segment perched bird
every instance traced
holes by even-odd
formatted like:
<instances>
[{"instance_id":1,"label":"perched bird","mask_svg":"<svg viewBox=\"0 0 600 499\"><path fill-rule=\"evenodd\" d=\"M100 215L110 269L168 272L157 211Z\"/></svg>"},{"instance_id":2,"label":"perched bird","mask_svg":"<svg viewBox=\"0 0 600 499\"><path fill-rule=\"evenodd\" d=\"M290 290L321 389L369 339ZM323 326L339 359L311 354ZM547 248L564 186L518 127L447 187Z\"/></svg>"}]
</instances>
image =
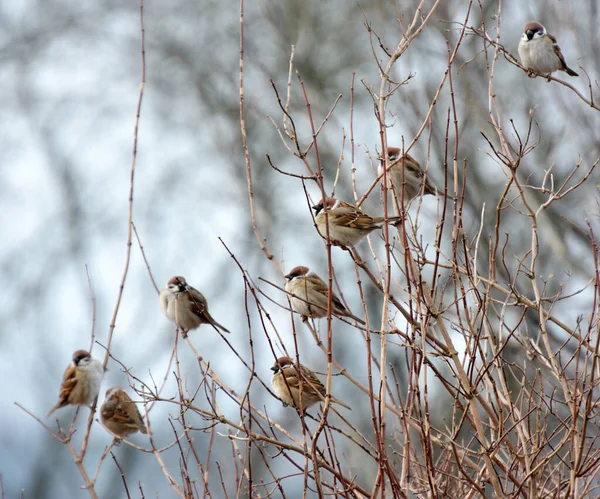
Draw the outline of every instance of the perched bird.
<instances>
[{"instance_id":1,"label":"perched bird","mask_svg":"<svg viewBox=\"0 0 600 499\"><path fill-rule=\"evenodd\" d=\"M436 190L427 177L425 171L413 157L406 153L401 156L401 150L396 147L388 147L388 179L390 179L395 193L398 200L402 199L402 189L404 186L404 200L406 204L419 195L435 194ZM386 166L384 157L382 157L378 170L378 175L383 175ZM391 186L388 182L388 190Z\"/></svg>"},{"instance_id":2,"label":"perched bird","mask_svg":"<svg viewBox=\"0 0 600 499\"><path fill-rule=\"evenodd\" d=\"M313 372L302 364L299 364L302 382L302 392L300 392L300 379L296 366L290 357L279 357L271 369L274 373L271 380L272 386L276 394L282 401L285 407L289 405L299 409L300 406L305 409L325 400L326 392L325 387ZM351 410L349 406L332 396L330 401Z\"/></svg>"},{"instance_id":3,"label":"perched bird","mask_svg":"<svg viewBox=\"0 0 600 499\"><path fill-rule=\"evenodd\" d=\"M146 434L147 430L137 406L123 389L119 387L112 387L106 391L105 399L100 409L100 418L103 425L111 432L118 437L123 438L139 431Z\"/></svg>"},{"instance_id":4,"label":"perched bird","mask_svg":"<svg viewBox=\"0 0 600 499\"><path fill-rule=\"evenodd\" d=\"M76 350L73 355L72 362L65 370L59 394L59 400L55 406L51 409L47 415L48 418L54 411L67 405L83 405L90 406L98 395L104 372L102 365L98 360L92 358L89 352L82 350Z\"/></svg>"},{"instance_id":5,"label":"perched bird","mask_svg":"<svg viewBox=\"0 0 600 499\"><path fill-rule=\"evenodd\" d=\"M291 308L303 317L320 318L327 316L328 294L329 288L323 280L316 274L304 266L297 266L291 270L289 274L284 277L288 280L285 285L286 290L290 295ZM365 322L348 311L337 296L333 292L332 301L332 311L333 315L351 318L364 326Z\"/></svg>"},{"instance_id":6,"label":"perched bird","mask_svg":"<svg viewBox=\"0 0 600 499\"><path fill-rule=\"evenodd\" d=\"M518 48L518 52L523 66L534 72L548 75L557 70L564 71L571 76L579 76L577 73L568 67L555 37L551 35L547 34L545 27L538 22L533 21L527 23L524 27L524 32L520 40Z\"/></svg>"},{"instance_id":7,"label":"perched bird","mask_svg":"<svg viewBox=\"0 0 600 499\"><path fill-rule=\"evenodd\" d=\"M219 329L226 333L230 333L227 329L216 321L209 313L207 301L201 292L188 285L184 277L180 276L175 276L169 280L165 288L160 293L160 303L163 314L181 328L183 337L187 337L187 332L198 327L202 324L210 324L217 330Z\"/></svg>"},{"instance_id":8,"label":"perched bird","mask_svg":"<svg viewBox=\"0 0 600 499\"><path fill-rule=\"evenodd\" d=\"M327 237L327 222L329 226L329 236L331 243L337 246L348 247L356 245L361 239L376 229L381 229L385 221L385 217L372 217L366 214L358 208L348 203L327 197L319 201L312 209L315 210L315 222L319 233L325 240ZM402 217L392 217L387 218L388 223L394 224L400 221ZM324 207L328 208L326 213Z\"/></svg>"}]
</instances>

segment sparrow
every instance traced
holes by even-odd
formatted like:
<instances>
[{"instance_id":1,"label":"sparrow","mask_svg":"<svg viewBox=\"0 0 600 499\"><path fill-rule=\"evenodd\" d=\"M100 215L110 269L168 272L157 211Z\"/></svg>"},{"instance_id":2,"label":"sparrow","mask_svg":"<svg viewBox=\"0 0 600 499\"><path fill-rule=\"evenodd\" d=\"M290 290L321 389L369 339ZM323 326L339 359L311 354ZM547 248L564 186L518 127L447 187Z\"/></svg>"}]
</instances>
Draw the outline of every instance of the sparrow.
<instances>
[{"instance_id":1,"label":"sparrow","mask_svg":"<svg viewBox=\"0 0 600 499\"><path fill-rule=\"evenodd\" d=\"M123 389L119 387L113 387L106 391L105 399L100 409L100 418L103 425L111 432L118 437L123 438L139 431L146 434L147 430L137 406Z\"/></svg>"},{"instance_id":2,"label":"sparrow","mask_svg":"<svg viewBox=\"0 0 600 499\"><path fill-rule=\"evenodd\" d=\"M168 281L165 288L161 291L159 296L161 308L164 315L182 329L183 338L187 337L187 331L198 328L202 324L209 324L218 331L219 329L227 334L231 332L214 320L214 318L209 314L207 301L201 292L188 285L184 277L180 276L175 276Z\"/></svg>"},{"instance_id":3,"label":"sparrow","mask_svg":"<svg viewBox=\"0 0 600 499\"><path fill-rule=\"evenodd\" d=\"M290 271L285 277L287 281L285 285L285 289L290 295L291 308L303 317L320 318L327 316L328 293L329 289L325 282L316 274L308 268L304 266L297 266ZM337 296L333 292L332 301L332 311L333 315L344 317L348 317L363 325L366 323L348 311Z\"/></svg>"},{"instance_id":4,"label":"sparrow","mask_svg":"<svg viewBox=\"0 0 600 499\"><path fill-rule=\"evenodd\" d=\"M296 366L290 357L279 357L271 369L274 373L271 379L272 386L276 394L286 407L289 405L299 409L301 403L302 409L306 409L316 404L325 400L326 392L326 388L313 372L302 364L298 365L302 376L302 395L300 398L300 380ZM330 401L351 410L351 408L336 398L332 396Z\"/></svg>"},{"instance_id":5,"label":"sparrow","mask_svg":"<svg viewBox=\"0 0 600 499\"><path fill-rule=\"evenodd\" d=\"M420 194L427 195L436 193L436 189L429 181L424 170L416 160L412 156L406 153L401 157L401 150L396 147L388 147L388 177L391 181L397 198L401 200L402 192L402 188L404 185L404 198L405 202L409 202ZM385 159L383 156L378 169L378 175L382 175L386 166ZM391 187L388 182L388 189ZM382 182L384 177L382 176Z\"/></svg>"},{"instance_id":6,"label":"sparrow","mask_svg":"<svg viewBox=\"0 0 600 499\"><path fill-rule=\"evenodd\" d=\"M550 75L553 72L558 70L564 71L571 76L579 76L577 73L568 67L555 37L551 35L547 34L545 27L538 22L533 21L527 23L524 27L524 32L520 40L518 48L518 52L523 66L534 72Z\"/></svg>"},{"instance_id":7,"label":"sparrow","mask_svg":"<svg viewBox=\"0 0 600 499\"><path fill-rule=\"evenodd\" d=\"M328 197L321 200L311 208L315 211L315 222L319 233L325 240L327 237L327 222L329 226L329 236L331 243L337 246L348 247L354 246L363 238L371 232L377 229L381 229L385 221L385 217L371 217L351 204ZM399 222L402 217L388 217L387 222L393 224Z\"/></svg>"},{"instance_id":8,"label":"sparrow","mask_svg":"<svg viewBox=\"0 0 600 499\"><path fill-rule=\"evenodd\" d=\"M55 406L50 410L46 417L49 417L54 411L67 405L83 405L90 406L98 395L104 372L102 365L98 360L92 358L89 352L82 350L76 350L73 355L72 362L65 370L59 394L59 400Z\"/></svg>"}]
</instances>

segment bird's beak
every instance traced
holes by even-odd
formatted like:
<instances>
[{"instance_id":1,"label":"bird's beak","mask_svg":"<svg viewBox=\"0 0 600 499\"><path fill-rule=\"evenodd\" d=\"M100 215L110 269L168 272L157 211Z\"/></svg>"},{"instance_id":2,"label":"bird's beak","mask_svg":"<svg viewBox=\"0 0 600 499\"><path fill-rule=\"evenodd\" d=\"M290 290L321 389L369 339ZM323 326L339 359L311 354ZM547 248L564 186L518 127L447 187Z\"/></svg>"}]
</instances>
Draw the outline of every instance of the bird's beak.
<instances>
[{"instance_id":1,"label":"bird's beak","mask_svg":"<svg viewBox=\"0 0 600 499\"><path fill-rule=\"evenodd\" d=\"M311 208L316 211L319 211L320 207L317 205L313 205Z\"/></svg>"},{"instance_id":2,"label":"bird's beak","mask_svg":"<svg viewBox=\"0 0 600 499\"><path fill-rule=\"evenodd\" d=\"M284 276L286 278L284 279L290 280L294 277L290 274L289 274Z\"/></svg>"},{"instance_id":3,"label":"bird's beak","mask_svg":"<svg viewBox=\"0 0 600 499\"><path fill-rule=\"evenodd\" d=\"M532 39L534 34L532 30L528 30L526 33L528 40L531 40Z\"/></svg>"},{"instance_id":4,"label":"bird's beak","mask_svg":"<svg viewBox=\"0 0 600 499\"><path fill-rule=\"evenodd\" d=\"M270 369L274 372L277 372L279 370L279 366L275 365L276 366L272 366Z\"/></svg>"}]
</instances>

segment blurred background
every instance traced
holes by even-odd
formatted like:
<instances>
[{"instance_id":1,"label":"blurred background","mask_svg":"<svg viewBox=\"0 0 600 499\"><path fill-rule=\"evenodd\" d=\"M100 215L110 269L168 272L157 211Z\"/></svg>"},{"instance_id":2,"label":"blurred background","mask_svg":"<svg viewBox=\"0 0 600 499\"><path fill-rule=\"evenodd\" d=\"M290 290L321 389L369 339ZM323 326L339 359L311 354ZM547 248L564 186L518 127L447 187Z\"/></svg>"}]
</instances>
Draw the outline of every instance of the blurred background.
<instances>
[{"instance_id":1,"label":"blurred background","mask_svg":"<svg viewBox=\"0 0 600 499\"><path fill-rule=\"evenodd\" d=\"M0 471L6 497L55 498L88 496L68 450L13 403L18 402L42 418L56 401L62 374L75 349L88 348L93 325L98 342L105 344L125 262L129 185L134 125L141 75L139 3L106 1L80 4L54 0L25 0L0 5L0 98L2 113L0 140L0 279L6 290L0 297L1 343ZM145 2L147 77L140 123L134 198L134 220L159 288L173 275L183 275L208 298L212 315L232 331L231 344L246 359L250 353L243 278L219 237L256 281L260 276L282 286L283 282L260 250L252 230L239 121L239 7L212 0L181 2ZM248 134L259 228L269 248L284 270L305 264L325 278L327 271L325 248L313 227L301 180L273 171L265 155L284 171L305 174L304 165L286 149L269 117L281 126L281 114L269 79L285 94L291 46L295 45L295 66L305 82L316 122L323 119L340 93L341 100L318 140L327 185L331 186L341 160L337 197L352 201L351 170L354 166L359 197L373 182L381 145L372 100L365 87L379 89L380 81L365 22L393 49L410 19L418 3L293 0L282 2L269 0L245 4L245 90ZM551 166L556 186L579 161L586 171L599 155L600 114L584 105L569 89L541 78L532 79L502 58L497 63L494 83L504 127L513 123L524 135L532 108L536 122L532 132L540 144L520 168L530 183L538 185ZM483 248L493 227L493 213L507 178L502 166L489 157L490 149L480 131L494 139L488 115L488 77L481 38L469 36L462 44L453 72L459 131L459 162L467 161L465 231L473 238L484 211ZM469 2L441 3L429 24L394 67L396 81L414 75L387 103L388 144L409 144L421 125L447 64L446 40L454 45ZM146 382L165 376L175 330L164 316L136 242L113 339L112 353ZM503 1L500 42L515 56L524 23L535 18L557 37L567 63L583 77L566 79L583 93L589 92L582 65L597 92L600 46L597 2L533 1ZM540 269L556 292L580 289L594 274L588 242L576 226L598 225L598 174L575 192L547 211L541 234ZM427 129L410 153L426 165L433 183L443 187L444 138L450 95L445 87ZM206 327L191 333L192 342L226 383L243 393L250 375L213 330ZM137 452L122 443L114 452L132 485L140 481L146 496L172 497L172 491L153 455ZM358 331L336 320L335 358L364 381L366 358ZM530 244L530 223L509 209L499 232L510 232L506 254L522 255ZM352 261L342 250L333 249L336 272L351 309L362 316ZM298 416L254 383L252 401L299 435ZM253 305L249 304L258 375L268 381L273 358ZM327 360L297 319L303 363L323 373ZM121 488L119 472L110 459L105 461L96 487L100 497L112 497ZM173 440L168 418L176 409L158 404L150 415L159 446ZM98 457L112 436L95 423L84 465L93 476ZM419 232L426 242L433 242L438 204L430 197L421 206ZM553 312L569 324L590 310L593 289L566 308L557 303ZM266 302L274 324L289 350L293 350L289 312ZM469 16L468 25L494 27L498 3L485 1ZM292 109L306 146L309 140L302 97L294 76ZM230 446L224 437L212 450L226 477L233 472ZM181 349L182 373L192 387L199 377L193 354ZM100 394L113 385L127 386L127 378L111 360ZM342 377L333 380L335 396L353 398L355 389ZM368 432L370 416L357 407L348 418ZM163 455L168 468L178 477L179 453L174 448ZM350 140L350 89L354 73L354 152ZM371 214L382 210L377 188L363 206ZM367 285L367 304L378 321L377 293ZM224 400L220 408L233 419L239 418L239 409ZM260 288L284 305L285 295L263 283ZM67 407L55 415L67 426L75 410ZM389 361L401 367L402 349L389 350ZM92 325L92 305L86 268L93 288L96 317ZM195 436L200 454L207 437L199 430ZM274 458L273 469L285 473L287 462ZM314 202L321 197L315 184L306 187ZM147 448L147 437L137 434L131 440ZM165 396L176 395L175 385L167 385ZM105 352L96 345L93 354L101 359ZM535 328L535 313L524 334ZM479 251L485 268L487 251ZM292 479L287 490L294 497ZM308 160L316 168L314 153Z\"/></svg>"}]
</instances>

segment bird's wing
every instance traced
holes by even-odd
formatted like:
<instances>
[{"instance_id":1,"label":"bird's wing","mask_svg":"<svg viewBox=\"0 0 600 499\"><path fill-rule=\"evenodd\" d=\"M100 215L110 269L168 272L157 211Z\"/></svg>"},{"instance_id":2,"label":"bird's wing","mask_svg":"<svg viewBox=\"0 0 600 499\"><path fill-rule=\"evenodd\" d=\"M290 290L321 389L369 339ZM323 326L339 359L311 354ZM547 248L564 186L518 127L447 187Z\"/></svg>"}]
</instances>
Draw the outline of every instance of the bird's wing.
<instances>
[{"instance_id":1,"label":"bird's wing","mask_svg":"<svg viewBox=\"0 0 600 499\"><path fill-rule=\"evenodd\" d=\"M397 165L402 166L411 173L418 179L422 182L425 180L424 185L424 194L435 194L436 190L430 182L428 178L426 180L426 171L421 166L413 157L408 154L406 154L394 162L393 166Z\"/></svg>"},{"instance_id":2,"label":"bird's wing","mask_svg":"<svg viewBox=\"0 0 600 499\"><path fill-rule=\"evenodd\" d=\"M281 370L285 380L290 389L294 388L297 389L299 385L299 381L297 372L295 366L290 365L285 367Z\"/></svg>"},{"instance_id":3,"label":"bird's wing","mask_svg":"<svg viewBox=\"0 0 600 499\"><path fill-rule=\"evenodd\" d=\"M144 422L138 407L128 396L129 400L125 403L124 411L120 411L126 419L138 428L144 433L146 433L145 428Z\"/></svg>"},{"instance_id":4,"label":"bird's wing","mask_svg":"<svg viewBox=\"0 0 600 499\"><path fill-rule=\"evenodd\" d=\"M308 384L312 392L318 392L324 399L326 395L326 389L322 382L320 381L314 373L304 366L301 366L301 370L303 375L304 380L303 381ZM348 409L353 410L349 406L340 400L333 396L331 396L331 401ZM302 388L305 390L308 388Z\"/></svg>"},{"instance_id":5,"label":"bird's wing","mask_svg":"<svg viewBox=\"0 0 600 499\"><path fill-rule=\"evenodd\" d=\"M404 168L413 172L418 176L423 176L423 170L419 163L409 154L407 153L393 162L390 168L392 168L396 166L401 167L403 166Z\"/></svg>"},{"instance_id":6,"label":"bird's wing","mask_svg":"<svg viewBox=\"0 0 600 499\"><path fill-rule=\"evenodd\" d=\"M136 405L132 402L127 405L127 406L125 411L118 410L114 417L122 418L123 423L130 427L139 429L142 433L146 433L146 429L141 415Z\"/></svg>"},{"instance_id":7,"label":"bird's wing","mask_svg":"<svg viewBox=\"0 0 600 499\"><path fill-rule=\"evenodd\" d=\"M81 375L74 365L68 366L63 375L63 379L60 390L59 397L59 403L65 406L68 402L68 398L79 381Z\"/></svg>"},{"instance_id":8,"label":"bird's wing","mask_svg":"<svg viewBox=\"0 0 600 499\"><path fill-rule=\"evenodd\" d=\"M368 230L373 229L373 225L374 221L373 218L363 212L352 205L342 202L341 201L337 207L329 212L328 216L333 218L334 224L344 227L354 228L362 230Z\"/></svg>"},{"instance_id":9,"label":"bird's wing","mask_svg":"<svg viewBox=\"0 0 600 499\"><path fill-rule=\"evenodd\" d=\"M318 393L324 397L325 397L326 393L326 389L322 382L318 379L314 373L304 366L301 366L301 370L303 377L303 390L308 390L309 388L311 392Z\"/></svg>"},{"instance_id":10,"label":"bird's wing","mask_svg":"<svg viewBox=\"0 0 600 499\"><path fill-rule=\"evenodd\" d=\"M552 35L547 34L548 37L552 43L552 47L555 54L559 59L561 63L561 67L566 70L567 69L567 65L563 55L555 37Z\"/></svg>"},{"instance_id":11,"label":"bird's wing","mask_svg":"<svg viewBox=\"0 0 600 499\"><path fill-rule=\"evenodd\" d=\"M314 275L309 277L304 280L304 284L306 288L311 288L315 293L327 296L328 292L328 287L324 281L319 277ZM311 292L306 289L308 297Z\"/></svg>"},{"instance_id":12,"label":"bird's wing","mask_svg":"<svg viewBox=\"0 0 600 499\"><path fill-rule=\"evenodd\" d=\"M140 430L144 433L146 432L144 423L137 407L132 402L127 404L125 408L114 404L107 404L102 407L102 416L107 419L117 424L133 429Z\"/></svg>"},{"instance_id":13,"label":"bird's wing","mask_svg":"<svg viewBox=\"0 0 600 499\"><path fill-rule=\"evenodd\" d=\"M325 282L320 278L314 275L311 280L313 289L316 293L322 294L326 300L328 296L329 289ZM337 309L344 313L348 312L346 308L338 297L334 292L332 295L332 302L334 310Z\"/></svg>"},{"instance_id":14,"label":"bird's wing","mask_svg":"<svg viewBox=\"0 0 600 499\"><path fill-rule=\"evenodd\" d=\"M182 294L188 301L190 303L192 312L197 315L202 316L208 313L207 301L202 293L193 288Z\"/></svg>"},{"instance_id":15,"label":"bird's wing","mask_svg":"<svg viewBox=\"0 0 600 499\"><path fill-rule=\"evenodd\" d=\"M310 301L311 292L322 295L323 299L327 300L329 289L325 282L320 277L313 275L305 281L307 288L310 280L310 285L311 291L306 293L309 299L309 303L321 309L326 310L328 306L322 306L317 302ZM352 316L335 293L332 293L332 302L334 314L339 314ZM314 300L316 301L316 296Z\"/></svg>"},{"instance_id":16,"label":"bird's wing","mask_svg":"<svg viewBox=\"0 0 600 499\"><path fill-rule=\"evenodd\" d=\"M335 293L334 293L332 297L333 308L336 309L344 314L349 314L349 312L341 301Z\"/></svg>"}]
</instances>

